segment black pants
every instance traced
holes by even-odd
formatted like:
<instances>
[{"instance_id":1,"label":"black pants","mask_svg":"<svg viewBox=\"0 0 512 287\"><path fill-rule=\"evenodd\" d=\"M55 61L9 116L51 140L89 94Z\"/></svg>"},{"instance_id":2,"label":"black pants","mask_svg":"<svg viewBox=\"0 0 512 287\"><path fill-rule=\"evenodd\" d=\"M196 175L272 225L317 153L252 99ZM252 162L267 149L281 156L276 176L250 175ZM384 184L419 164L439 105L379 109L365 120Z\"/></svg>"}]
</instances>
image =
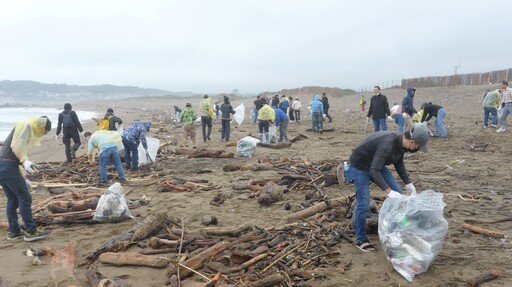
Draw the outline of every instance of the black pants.
<instances>
[{"instance_id":1,"label":"black pants","mask_svg":"<svg viewBox=\"0 0 512 287\"><path fill-rule=\"evenodd\" d=\"M291 121L295 121L294 112L294 110L290 108L289 111L288 115L290 120Z\"/></svg>"},{"instance_id":2,"label":"black pants","mask_svg":"<svg viewBox=\"0 0 512 287\"><path fill-rule=\"evenodd\" d=\"M222 119L221 122L222 125L221 130L221 140L229 141L230 137L230 124L231 120L227 119Z\"/></svg>"},{"instance_id":3,"label":"black pants","mask_svg":"<svg viewBox=\"0 0 512 287\"><path fill-rule=\"evenodd\" d=\"M300 110L294 110L295 114L295 119L298 123L300 120Z\"/></svg>"},{"instance_id":4,"label":"black pants","mask_svg":"<svg viewBox=\"0 0 512 287\"><path fill-rule=\"evenodd\" d=\"M203 139L204 143L207 139L209 140L210 138L212 126L212 118L208 116L201 116L202 130ZM207 127L207 131L206 129Z\"/></svg>"},{"instance_id":5,"label":"black pants","mask_svg":"<svg viewBox=\"0 0 512 287\"><path fill-rule=\"evenodd\" d=\"M328 117L329 122L332 122L332 119L328 112L329 110L329 108L324 108L324 112L325 112L327 119Z\"/></svg>"},{"instance_id":6,"label":"black pants","mask_svg":"<svg viewBox=\"0 0 512 287\"><path fill-rule=\"evenodd\" d=\"M67 162L72 162L71 148L74 151L72 152L77 151L81 144L80 136L77 127L72 127L74 128L64 128L63 131L63 137L62 141L65 146L65 153ZM71 139L73 139L74 144L72 148L71 146Z\"/></svg>"}]
</instances>

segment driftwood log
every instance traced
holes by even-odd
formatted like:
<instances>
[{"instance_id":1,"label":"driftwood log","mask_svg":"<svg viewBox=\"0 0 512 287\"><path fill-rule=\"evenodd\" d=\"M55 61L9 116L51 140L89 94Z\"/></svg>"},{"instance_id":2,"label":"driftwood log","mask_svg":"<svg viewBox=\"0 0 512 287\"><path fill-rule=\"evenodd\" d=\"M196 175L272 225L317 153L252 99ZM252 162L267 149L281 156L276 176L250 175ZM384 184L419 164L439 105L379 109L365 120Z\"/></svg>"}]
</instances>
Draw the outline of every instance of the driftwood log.
<instances>
[{"instance_id":1,"label":"driftwood log","mask_svg":"<svg viewBox=\"0 0 512 287\"><path fill-rule=\"evenodd\" d=\"M203 265L212 258L232 246L228 241L222 241L187 260L181 264L191 269L196 270L202 268ZM181 267L179 264L178 267L174 266L170 267L167 272L169 279L174 275L179 274L179 278L182 279L194 273L188 269ZM178 271L179 267L179 272Z\"/></svg>"},{"instance_id":2,"label":"driftwood log","mask_svg":"<svg viewBox=\"0 0 512 287\"><path fill-rule=\"evenodd\" d=\"M465 223L467 224L463 224L462 227L471 231L477 233L489 236L495 238L502 238L505 236L504 233L496 231L486 229L473 225L469 224Z\"/></svg>"},{"instance_id":3,"label":"driftwood log","mask_svg":"<svg viewBox=\"0 0 512 287\"><path fill-rule=\"evenodd\" d=\"M176 148L174 151L175 154L180 155L187 155L189 159L190 158L233 158L235 154L231 152L227 152L224 150L200 149L198 149Z\"/></svg>"},{"instance_id":4,"label":"driftwood log","mask_svg":"<svg viewBox=\"0 0 512 287\"><path fill-rule=\"evenodd\" d=\"M301 134L298 135L290 139L290 142L294 143L303 139L308 139L310 138L305 135Z\"/></svg>"},{"instance_id":5,"label":"driftwood log","mask_svg":"<svg viewBox=\"0 0 512 287\"><path fill-rule=\"evenodd\" d=\"M467 281L466 284L467 287L476 287L483 283L488 282L494 280L498 278L503 274L500 270L492 270L489 272L487 272Z\"/></svg>"},{"instance_id":6,"label":"driftwood log","mask_svg":"<svg viewBox=\"0 0 512 287\"><path fill-rule=\"evenodd\" d=\"M256 145L258 146L273 149L282 149L290 147L293 144L290 142L281 142L266 144L261 142Z\"/></svg>"},{"instance_id":7,"label":"driftwood log","mask_svg":"<svg viewBox=\"0 0 512 287\"><path fill-rule=\"evenodd\" d=\"M237 237L243 232L249 230L252 226L247 223L237 227L224 228L222 227L217 227L203 228L204 233L208 235L221 236L226 236Z\"/></svg>"},{"instance_id":8,"label":"driftwood log","mask_svg":"<svg viewBox=\"0 0 512 287\"><path fill-rule=\"evenodd\" d=\"M108 278L99 272L95 269L90 269L85 272L85 275L90 285L91 286L95 286L122 287L126 287L130 286L129 284L122 279L118 278Z\"/></svg>"},{"instance_id":9,"label":"driftwood log","mask_svg":"<svg viewBox=\"0 0 512 287\"><path fill-rule=\"evenodd\" d=\"M131 265L140 266L145 266L158 268L162 268L168 266L170 260L166 258L159 256L158 257L140 254L138 253L119 253L107 252L99 255L99 262L104 263L111 264L117 266Z\"/></svg>"},{"instance_id":10,"label":"driftwood log","mask_svg":"<svg viewBox=\"0 0 512 287\"><path fill-rule=\"evenodd\" d=\"M50 281L49 286L80 286L79 281L75 278L74 273L76 257L76 242L73 242L61 250L48 249L47 253L51 256Z\"/></svg>"},{"instance_id":11,"label":"driftwood log","mask_svg":"<svg viewBox=\"0 0 512 287\"><path fill-rule=\"evenodd\" d=\"M246 286L251 287L270 287L275 286L281 283L285 280L284 276L280 274L273 274L263 279L259 280L246 284Z\"/></svg>"},{"instance_id":12,"label":"driftwood log","mask_svg":"<svg viewBox=\"0 0 512 287\"><path fill-rule=\"evenodd\" d=\"M287 217L287 221L289 222L293 222L301 219L305 219L315 214L323 211L327 209L337 208L338 207L348 202L346 198L337 198L335 199L328 200L321 202L320 202L306 209L299 211L288 216Z\"/></svg>"}]
</instances>

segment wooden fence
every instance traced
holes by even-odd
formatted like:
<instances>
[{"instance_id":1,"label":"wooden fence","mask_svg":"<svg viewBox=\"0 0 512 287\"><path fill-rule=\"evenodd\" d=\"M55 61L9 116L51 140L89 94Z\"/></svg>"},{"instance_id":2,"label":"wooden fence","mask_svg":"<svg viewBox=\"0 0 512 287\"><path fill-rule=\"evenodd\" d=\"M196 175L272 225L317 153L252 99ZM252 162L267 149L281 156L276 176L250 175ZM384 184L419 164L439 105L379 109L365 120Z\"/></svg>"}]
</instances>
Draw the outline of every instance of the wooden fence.
<instances>
[{"instance_id":1,"label":"wooden fence","mask_svg":"<svg viewBox=\"0 0 512 287\"><path fill-rule=\"evenodd\" d=\"M402 79L401 84L401 88L406 88L410 86L419 87L447 86L458 85L479 85L493 83L497 83L504 80L508 81L512 81L512 68L504 70L494 71L483 73L479 73L465 74L446 76L441 76L425 77L409 79Z\"/></svg>"}]
</instances>

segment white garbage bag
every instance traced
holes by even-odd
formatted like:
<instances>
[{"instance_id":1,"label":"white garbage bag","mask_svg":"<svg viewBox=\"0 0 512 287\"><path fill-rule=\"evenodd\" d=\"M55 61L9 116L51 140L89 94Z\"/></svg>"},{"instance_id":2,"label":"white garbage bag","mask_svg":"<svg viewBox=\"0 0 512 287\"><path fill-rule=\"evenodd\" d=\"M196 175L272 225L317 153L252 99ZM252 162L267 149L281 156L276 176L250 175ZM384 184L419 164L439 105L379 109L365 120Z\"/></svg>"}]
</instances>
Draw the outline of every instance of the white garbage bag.
<instances>
[{"instance_id":1,"label":"white garbage bag","mask_svg":"<svg viewBox=\"0 0 512 287\"><path fill-rule=\"evenodd\" d=\"M133 218L129 210L124 193L124 191L120 183L115 183L106 190L99 200L97 206L93 215L93 220L101 222L120 222L129 219Z\"/></svg>"},{"instance_id":2,"label":"white garbage bag","mask_svg":"<svg viewBox=\"0 0 512 287\"><path fill-rule=\"evenodd\" d=\"M235 121L237 122L239 126L241 125L245 117L245 108L243 103L239 105L234 109L235 113L233 116Z\"/></svg>"},{"instance_id":3,"label":"white garbage bag","mask_svg":"<svg viewBox=\"0 0 512 287\"><path fill-rule=\"evenodd\" d=\"M260 140L252 137L250 136L246 136L238 141L237 144L237 152L240 156L247 157L253 157L256 152L256 147Z\"/></svg>"},{"instance_id":4,"label":"white garbage bag","mask_svg":"<svg viewBox=\"0 0 512 287\"><path fill-rule=\"evenodd\" d=\"M140 143L138 147L139 161L139 167L147 164L151 164L156 162L156 157L159 147L160 140L155 138L150 137L146 137L146 139L148 147L148 152L149 158L148 158L144 149L142 145L142 143Z\"/></svg>"}]
</instances>

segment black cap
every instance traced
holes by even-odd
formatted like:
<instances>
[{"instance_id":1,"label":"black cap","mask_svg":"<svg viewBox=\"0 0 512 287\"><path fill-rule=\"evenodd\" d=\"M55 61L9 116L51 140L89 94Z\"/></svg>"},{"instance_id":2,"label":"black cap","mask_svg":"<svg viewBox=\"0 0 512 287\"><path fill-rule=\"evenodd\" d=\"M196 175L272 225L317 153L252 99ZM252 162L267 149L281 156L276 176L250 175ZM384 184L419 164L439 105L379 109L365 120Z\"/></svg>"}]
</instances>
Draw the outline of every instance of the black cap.
<instances>
[{"instance_id":1,"label":"black cap","mask_svg":"<svg viewBox=\"0 0 512 287\"><path fill-rule=\"evenodd\" d=\"M108 108L107 111L107 113L113 113L114 112L112 108Z\"/></svg>"}]
</instances>

